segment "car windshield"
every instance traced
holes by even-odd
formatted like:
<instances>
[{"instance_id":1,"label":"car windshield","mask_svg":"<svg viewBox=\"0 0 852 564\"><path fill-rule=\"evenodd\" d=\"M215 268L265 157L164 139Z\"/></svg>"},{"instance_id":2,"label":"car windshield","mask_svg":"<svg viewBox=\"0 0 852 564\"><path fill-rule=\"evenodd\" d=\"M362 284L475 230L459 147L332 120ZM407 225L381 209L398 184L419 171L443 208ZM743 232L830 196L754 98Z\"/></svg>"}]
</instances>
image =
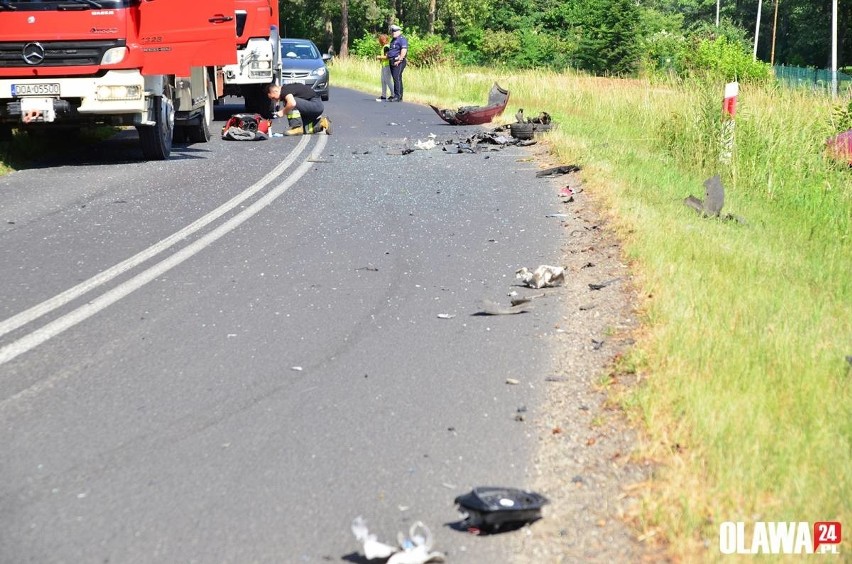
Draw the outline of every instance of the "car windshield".
<instances>
[{"instance_id":1,"label":"car windshield","mask_svg":"<svg viewBox=\"0 0 852 564\"><path fill-rule=\"evenodd\" d=\"M285 59L320 59L321 57L317 48L312 44L306 43L286 42L282 42L282 54Z\"/></svg>"}]
</instances>

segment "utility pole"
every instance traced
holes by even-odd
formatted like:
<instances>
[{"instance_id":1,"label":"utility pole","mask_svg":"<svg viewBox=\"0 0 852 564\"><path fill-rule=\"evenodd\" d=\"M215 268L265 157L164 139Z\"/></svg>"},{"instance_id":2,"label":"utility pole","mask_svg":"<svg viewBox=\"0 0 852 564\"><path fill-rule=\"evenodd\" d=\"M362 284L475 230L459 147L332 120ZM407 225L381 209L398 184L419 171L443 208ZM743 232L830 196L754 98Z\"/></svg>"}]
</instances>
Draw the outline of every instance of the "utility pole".
<instances>
[{"instance_id":1,"label":"utility pole","mask_svg":"<svg viewBox=\"0 0 852 564\"><path fill-rule=\"evenodd\" d=\"M720 23L720 4L721 0L717 0L716 3L716 15L715 24L717 28L719 27Z\"/></svg>"},{"instance_id":2,"label":"utility pole","mask_svg":"<svg viewBox=\"0 0 852 564\"><path fill-rule=\"evenodd\" d=\"M759 32L761 18L762 4L763 0L759 0L758 3L757 16L755 30L754 39L754 43L753 60L757 60L757 52Z\"/></svg>"},{"instance_id":3,"label":"utility pole","mask_svg":"<svg viewBox=\"0 0 852 564\"><path fill-rule=\"evenodd\" d=\"M781 0L775 0L775 5L773 26L770 64L774 66L775 49L776 41L777 29L778 7Z\"/></svg>"}]
</instances>

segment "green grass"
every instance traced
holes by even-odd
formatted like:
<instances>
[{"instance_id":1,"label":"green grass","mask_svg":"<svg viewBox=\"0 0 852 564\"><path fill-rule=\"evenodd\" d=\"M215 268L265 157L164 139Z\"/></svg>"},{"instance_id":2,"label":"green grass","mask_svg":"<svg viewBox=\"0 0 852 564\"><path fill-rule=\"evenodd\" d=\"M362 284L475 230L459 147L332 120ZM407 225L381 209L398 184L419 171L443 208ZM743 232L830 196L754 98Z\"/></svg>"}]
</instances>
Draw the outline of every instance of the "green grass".
<instances>
[{"instance_id":1,"label":"green grass","mask_svg":"<svg viewBox=\"0 0 852 564\"><path fill-rule=\"evenodd\" d=\"M505 124L520 106L529 114L548 110L559 126L548 138L559 162L582 164L585 186L602 201L617 225L643 300L643 326L632 355L621 362L642 375L643 384L618 398L646 435L641 453L659 463L659 469L649 487L636 525L667 539L674 556L716 558L719 521L802 521L835 520L852 524L852 369L844 357L852 353L852 170L824 158L824 141L831 133L832 101L802 92L740 86L734 155L729 165L719 165L722 85L674 84L592 78L582 76L447 68L425 69L406 69L406 99L446 107L483 103L494 80L511 91L510 110L498 121ZM726 188L725 212L741 216L747 223L702 218L681 203L688 194L703 197L702 180L719 173ZM331 74L336 84L379 93L379 68L370 62L337 60Z\"/></svg>"}]
</instances>

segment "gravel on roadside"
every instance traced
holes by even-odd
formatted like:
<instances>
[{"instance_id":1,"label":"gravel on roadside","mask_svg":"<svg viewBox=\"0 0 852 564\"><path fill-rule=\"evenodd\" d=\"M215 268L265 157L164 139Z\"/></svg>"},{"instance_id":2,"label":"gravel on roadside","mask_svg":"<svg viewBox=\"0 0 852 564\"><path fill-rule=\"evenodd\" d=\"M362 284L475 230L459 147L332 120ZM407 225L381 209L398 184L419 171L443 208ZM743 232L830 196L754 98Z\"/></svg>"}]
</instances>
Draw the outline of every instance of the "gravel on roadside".
<instances>
[{"instance_id":1,"label":"gravel on roadside","mask_svg":"<svg viewBox=\"0 0 852 564\"><path fill-rule=\"evenodd\" d=\"M554 177L549 182L555 198L561 202L565 215L554 219L562 222L565 233L561 266L566 268L564 285L551 289L563 314L561 323L543 338L550 339L554 353L551 371L539 375L533 385L545 387L545 401L540 411L527 421L538 442L536 458L533 462L530 489L546 496L551 502L542 509L543 519L512 533L513 564L531 564L573 562L667 562L664 550L629 525L638 508L640 491L651 475L651 463L634 458L638 432L630 427L621 411L609 398L605 383L612 376L613 363L633 345L632 332L637 329L637 300L628 266L623 260L620 243L594 198L582 188L582 170ZM543 169L568 163L547 164L546 148L539 145L534 152ZM636 385L617 374L618 386Z\"/></svg>"}]
</instances>

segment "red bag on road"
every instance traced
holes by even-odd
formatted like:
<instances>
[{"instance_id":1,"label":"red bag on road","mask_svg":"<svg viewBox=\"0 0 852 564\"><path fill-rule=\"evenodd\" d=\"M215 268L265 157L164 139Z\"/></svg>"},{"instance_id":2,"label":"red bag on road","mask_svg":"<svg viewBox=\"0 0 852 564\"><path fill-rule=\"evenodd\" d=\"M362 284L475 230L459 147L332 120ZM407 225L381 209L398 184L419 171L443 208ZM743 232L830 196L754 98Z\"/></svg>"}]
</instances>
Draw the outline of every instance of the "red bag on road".
<instances>
[{"instance_id":1,"label":"red bag on road","mask_svg":"<svg viewBox=\"0 0 852 564\"><path fill-rule=\"evenodd\" d=\"M222 129L222 138L226 140L237 140L241 141L252 140L264 140L269 138L270 126L269 120L265 119L259 114L236 114L231 116Z\"/></svg>"}]
</instances>

